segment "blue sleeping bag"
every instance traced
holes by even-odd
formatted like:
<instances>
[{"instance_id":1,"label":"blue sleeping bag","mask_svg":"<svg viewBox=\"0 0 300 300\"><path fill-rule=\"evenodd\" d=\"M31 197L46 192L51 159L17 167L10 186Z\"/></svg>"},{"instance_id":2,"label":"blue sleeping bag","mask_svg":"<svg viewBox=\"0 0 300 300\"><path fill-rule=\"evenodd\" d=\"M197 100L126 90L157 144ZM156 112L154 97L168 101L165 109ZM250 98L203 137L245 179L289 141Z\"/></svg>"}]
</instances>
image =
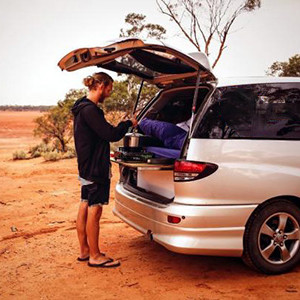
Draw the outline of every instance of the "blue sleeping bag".
<instances>
[{"instance_id":1,"label":"blue sleeping bag","mask_svg":"<svg viewBox=\"0 0 300 300\"><path fill-rule=\"evenodd\" d=\"M155 154L155 157L161 158L169 158L176 159L180 157L180 153L181 151L176 149L172 149L160 147L146 147L146 149L147 151L152 153Z\"/></svg>"},{"instance_id":2,"label":"blue sleeping bag","mask_svg":"<svg viewBox=\"0 0 300 300\"><path fill-rule=\"evenodd\" d=\"M165 147L167 148L180 150L182 147L185 138L187 134L187 132L181 128L171 123L144 118L139 124L140 129L144 132L144 134L152 136L157 138L162 141Z\"/></svg>"}]
</instances>

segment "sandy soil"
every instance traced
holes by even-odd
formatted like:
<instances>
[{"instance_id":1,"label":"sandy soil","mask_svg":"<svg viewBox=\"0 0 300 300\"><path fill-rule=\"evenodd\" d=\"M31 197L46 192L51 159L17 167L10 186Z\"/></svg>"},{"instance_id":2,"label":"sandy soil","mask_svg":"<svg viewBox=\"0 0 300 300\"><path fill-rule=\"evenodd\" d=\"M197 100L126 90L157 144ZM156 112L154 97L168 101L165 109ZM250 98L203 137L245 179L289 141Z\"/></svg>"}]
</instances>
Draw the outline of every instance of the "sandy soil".
<instances>
[{"instance_id":1,"label":"sandy soil","mask_svg":"<svg viewBox=\"0 0 300 300\"><path fill-rule=\"evenodd\" d=\"M90 268L84 263L77 262L78 249L75 225L76 214L80 192L75 159L49 163L40 158L23 161L12 161L12 152L18 149L27 149L29 145L36 144L39 140L34 140L31 135L33 126L32 119L41 114L34 112L0 112L0 174L1 178L0 209L0 299L86 299L90 297L98 299L271 299L277 297L281 299L300 299L300 265L288 274L277 276L268 276L254 272L245 266L239 258L191 256L176 254L149 240L122 222L111 213L114 202L114 186L118 178L117 170L115 166L111 194L110 205L105 209L101 224L101 250L122 262L121 267L107 270Z\"/></svg>"}]
</instances>

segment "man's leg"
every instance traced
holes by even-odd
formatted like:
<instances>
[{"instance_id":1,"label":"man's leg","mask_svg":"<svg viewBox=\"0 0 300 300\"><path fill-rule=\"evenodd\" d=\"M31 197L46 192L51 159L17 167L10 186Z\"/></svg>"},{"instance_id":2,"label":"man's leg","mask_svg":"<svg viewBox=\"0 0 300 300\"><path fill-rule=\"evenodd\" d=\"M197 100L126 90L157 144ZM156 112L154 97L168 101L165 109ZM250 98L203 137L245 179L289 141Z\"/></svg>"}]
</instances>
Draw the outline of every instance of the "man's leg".
<instances>
[{"instance_id":1,"label":"man's leg","mask_svg":"<svg viewBox=\"0 0 300 300\"><path fill-rule=\"evenodd\" d=\"M88 240L90 252L90 258L89 262L93 264L100 263L107 260L107 258L103 255L101 255L99 247L99 223L102 212L102 207L99 205L96 205L88 207L88 211L87 224L86 228Z\"/></svg>"},{"instance_id":2,"label":"man's leg","mask_svg":"<svg viewBox=\"0 0 300 300\"><path fill-rule=\"evenodd\" d=\"M87 222L88 206L88 202L80 202L80 204L77 217L76 225L77 233L79 241L80 249L80 254L79 258L83 259L89 256L89 247L87 239L86 226Z\"/></svg>"}]
</instances>

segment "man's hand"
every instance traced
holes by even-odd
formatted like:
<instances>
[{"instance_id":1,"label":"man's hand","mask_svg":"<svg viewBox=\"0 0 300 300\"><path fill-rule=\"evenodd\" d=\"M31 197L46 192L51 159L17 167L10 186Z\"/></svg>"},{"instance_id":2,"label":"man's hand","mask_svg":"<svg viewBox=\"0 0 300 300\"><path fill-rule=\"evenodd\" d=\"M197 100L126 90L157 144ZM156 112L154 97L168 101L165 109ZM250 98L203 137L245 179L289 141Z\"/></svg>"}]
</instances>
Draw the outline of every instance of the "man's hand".
<instances>
[{"instance_id":1,"label":"man's hand","mask_svg":"<svg viewBox=\"0 0 300 300\"><path fill-rule=\"evenodd\" d=\"M129 120L131 121L133 125L131 126L136 127L138 124L138 122L135 115Z\"/></svg>"},{"instance_id":2,"label":"man's hand","mask_svg":"<svg viewBox=\"0 0 300 300\"><path fill-rule=\"evenodd\" d=\"M131 126L136 127L138 123L138 121L136 119L137 114L138 116L139 111L137 111L131 118L128 113L124 114L124 116L122 118L123 121L128 120L130 120L131 121L133 125Z\"/></svg>"},{"instance_id":3,"label":"man's hand","mask_svg":"<svg viewBox=\"0 0 300 300\"><path fill-rule=\"evenodd\" d=\"M130 120L132 121L133 125L133 127L136 127L138 124L138 120L137 122L136 118L140 111L136 111L132 118Z\"/></svg>"}]
</instances>

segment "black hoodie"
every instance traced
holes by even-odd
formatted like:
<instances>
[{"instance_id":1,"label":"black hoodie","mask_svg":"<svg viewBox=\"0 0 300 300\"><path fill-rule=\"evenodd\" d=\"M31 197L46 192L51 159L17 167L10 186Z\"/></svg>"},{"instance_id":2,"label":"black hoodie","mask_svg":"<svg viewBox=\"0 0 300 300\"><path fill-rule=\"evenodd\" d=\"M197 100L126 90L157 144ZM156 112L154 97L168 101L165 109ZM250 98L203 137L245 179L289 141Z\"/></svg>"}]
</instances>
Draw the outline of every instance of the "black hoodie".
<instances>
[{"instance_id":1,"label":"black hoodie","mask_svg":"<svg viewBox=\"0 0 300 300\"><path fill-rule=\"evenodd\" d=\"M130 120L124 122L120 122L117 127L114 127L108 123L105 119L103 111L93 102L84 97L76 101L72 109L72 112L74 116L74 133L75 145L77 156L79 176L87 180L104 184L109 182L110 154L110 149L109 142L118 141L125 135L132 123Z\"/></svg>"}]
</instances>

